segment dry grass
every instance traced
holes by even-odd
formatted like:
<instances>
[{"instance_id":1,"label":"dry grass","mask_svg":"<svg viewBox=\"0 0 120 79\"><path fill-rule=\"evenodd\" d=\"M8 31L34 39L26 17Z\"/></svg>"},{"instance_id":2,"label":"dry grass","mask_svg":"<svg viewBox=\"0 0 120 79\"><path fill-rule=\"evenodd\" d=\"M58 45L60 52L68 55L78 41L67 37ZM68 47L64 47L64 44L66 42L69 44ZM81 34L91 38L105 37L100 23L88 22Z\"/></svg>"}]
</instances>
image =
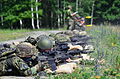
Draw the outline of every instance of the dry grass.
<instances>
[{"instance_id":1,"label":"dry grass","mask_svg":"<svg viewBox=\"0 0 120 79\"><path fill-rule=\"evenodd\" d=\"M6 29L8 30L0 30L0 41L4 41L14 39L16 39L24 36L28 33L26 32L30 32L30 30L24 30L26 29L22 30L12 30Z\"/></svg>"}]
</instances>

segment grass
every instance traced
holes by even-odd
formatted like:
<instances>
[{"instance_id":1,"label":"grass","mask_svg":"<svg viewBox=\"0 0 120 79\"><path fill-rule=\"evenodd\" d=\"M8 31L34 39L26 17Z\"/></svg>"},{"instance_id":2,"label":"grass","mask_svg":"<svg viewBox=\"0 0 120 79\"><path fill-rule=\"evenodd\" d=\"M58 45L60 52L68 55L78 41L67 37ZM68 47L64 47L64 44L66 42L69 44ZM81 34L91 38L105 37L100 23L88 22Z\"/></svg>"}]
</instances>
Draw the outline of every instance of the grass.
<instances>
[{"instance_id":1,"label":"grass","mask_svg":"<svg viewBox=\"0 0 120 79\"><path fill-rule=\"evenodd\" d=\"M86 65L84 65L83 69L78 69L74 72L71 74L63 74L53 77L55 78L49 78L52 79L120 79L120 28L118 27L99 26L100 27L96 26L92 27L92 28L87 30L89 35L90 35L95 38L91 40L94 42L95 52L96 53L92 53L91 56L92 56L96 59L95 60L93 64L89 64L91 63L89 61L88 64L86 60ZM101 63L98 61L103 60L104 60L105 63Z\"/></svg>"}]
</instances>

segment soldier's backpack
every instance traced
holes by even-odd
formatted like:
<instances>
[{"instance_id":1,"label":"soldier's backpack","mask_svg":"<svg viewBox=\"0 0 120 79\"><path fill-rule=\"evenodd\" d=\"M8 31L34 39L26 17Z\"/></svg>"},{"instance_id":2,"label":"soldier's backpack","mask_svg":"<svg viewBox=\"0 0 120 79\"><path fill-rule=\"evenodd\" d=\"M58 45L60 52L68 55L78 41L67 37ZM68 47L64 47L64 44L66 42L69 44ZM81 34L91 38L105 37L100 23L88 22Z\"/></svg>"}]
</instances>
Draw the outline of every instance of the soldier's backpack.
<instances>
[{"instance_id":1,"label":"soldier's backpack","mask_svg":"<svg viewBox=\"0 0 120 79\"><path fill-rule=\"evenodd\" d=\"M35 46L34 46L30 43L24 42L19 44L16 46L17 52L18 50L17 56L22 57L30 56L34 55L38 52Z\"/></svg>"}]
</instances>

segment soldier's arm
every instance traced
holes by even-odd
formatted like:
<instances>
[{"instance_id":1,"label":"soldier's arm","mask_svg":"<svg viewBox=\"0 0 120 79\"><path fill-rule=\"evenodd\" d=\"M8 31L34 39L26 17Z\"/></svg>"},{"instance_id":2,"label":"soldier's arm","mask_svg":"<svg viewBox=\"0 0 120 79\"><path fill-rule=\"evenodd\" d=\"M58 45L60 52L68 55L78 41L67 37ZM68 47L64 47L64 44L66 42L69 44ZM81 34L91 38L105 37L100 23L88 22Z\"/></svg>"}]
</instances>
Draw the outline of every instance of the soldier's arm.
<instances>
[{"instance_id":1,"label":"soldier's arm","mask_svg":"<svg viewBox=\"0 0 120 79\"><path fill-rule=\"evenodd\" d=\"M19 71L21 75L27 75L25 76L33 75L37 74L38 69L38 65L34 65L36 66L30 68L21 58L17 57L13 57L12 60L12 65Z\"/></svg>"}]
</instances>

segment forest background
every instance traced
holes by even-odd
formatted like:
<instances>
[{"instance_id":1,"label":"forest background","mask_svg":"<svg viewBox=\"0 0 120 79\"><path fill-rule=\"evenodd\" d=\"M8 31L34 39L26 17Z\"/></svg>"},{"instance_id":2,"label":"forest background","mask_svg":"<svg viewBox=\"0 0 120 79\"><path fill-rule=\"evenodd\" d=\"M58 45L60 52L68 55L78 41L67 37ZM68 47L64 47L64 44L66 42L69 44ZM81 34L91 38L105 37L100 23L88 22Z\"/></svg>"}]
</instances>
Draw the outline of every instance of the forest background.
<instances>
[{"instance_id":1,"label":"forest background","mask_svg":"<svg viewBox=\"0 0 120 79\"><path fill-rule=\"evenodd\" d=\"M68 5L71 5L73 8L73 12L75 12L77 11L79 15L84 17L87 16L92 16L91 20L92 24L97 25L102 25L106 24L113 25L119 25L120 23L120 0L0 0L0 28L3 29L31 29L48 28L52 29L55 28L62 28L66 26L65 24L66 22L66 9Z\"/></svg>"}]
</instances>

